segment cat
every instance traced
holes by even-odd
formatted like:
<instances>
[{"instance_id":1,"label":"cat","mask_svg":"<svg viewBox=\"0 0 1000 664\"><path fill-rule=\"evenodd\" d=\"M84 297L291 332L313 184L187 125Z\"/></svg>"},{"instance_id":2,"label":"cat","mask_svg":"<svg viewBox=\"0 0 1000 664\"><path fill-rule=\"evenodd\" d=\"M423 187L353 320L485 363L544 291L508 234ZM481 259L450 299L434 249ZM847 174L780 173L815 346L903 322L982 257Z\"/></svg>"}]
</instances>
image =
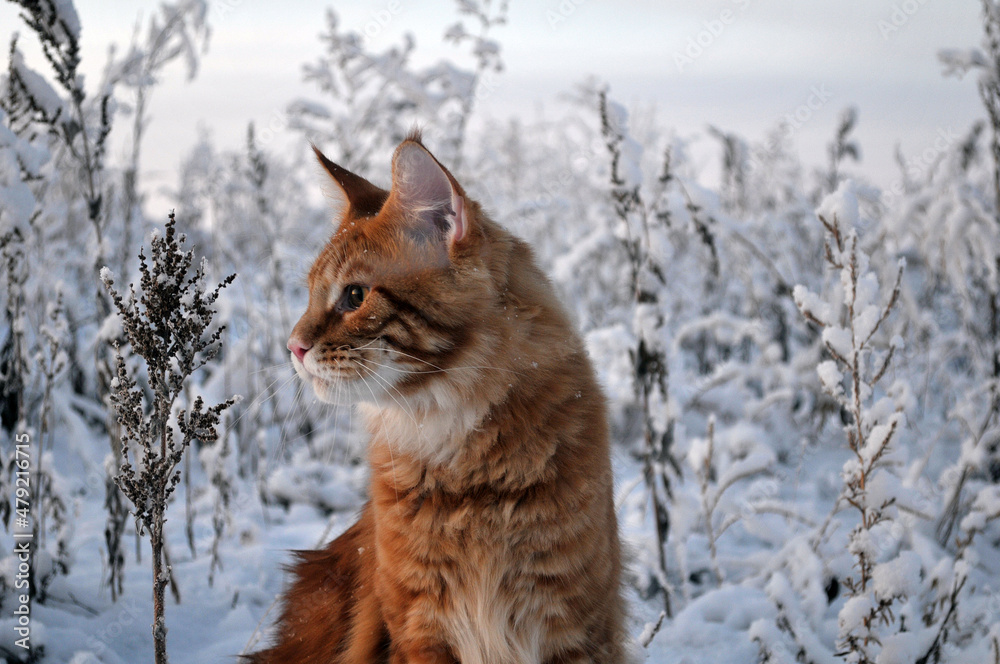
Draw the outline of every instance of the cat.
<instances>
[{"instance_id":1,"label":"cat","mask_svg":"<svg viewBox=\"0 0 1000 664\"><path fill-rule=\"evenodd\" d=\"M605 401L583 344L526 244L492 221L413 132L394 152L390 192L337 165L313 148L343 206L339 226L309 271L309 306L287 341L295 370L323 402L356 403L369 428L370 497L357 522L323 550L299 552L272 646L247 657L254 664L523 664L620 663L626 660L621 552L614 505Z\"/></svg>"}]
</instances>

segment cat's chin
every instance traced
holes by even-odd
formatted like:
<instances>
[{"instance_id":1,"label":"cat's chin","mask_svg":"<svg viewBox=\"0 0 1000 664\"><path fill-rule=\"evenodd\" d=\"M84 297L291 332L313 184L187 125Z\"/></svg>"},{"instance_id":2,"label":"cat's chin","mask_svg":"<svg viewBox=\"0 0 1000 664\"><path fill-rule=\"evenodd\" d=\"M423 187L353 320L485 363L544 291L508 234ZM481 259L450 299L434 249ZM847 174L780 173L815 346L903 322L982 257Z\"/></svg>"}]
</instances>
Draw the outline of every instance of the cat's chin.
<instances>
[{"instance_id":1,"label":"cat's chin","mask_svg":"<svg viewBox=\"0 0 1000 664\"><path fill-rule=\"evenodd\" d=\"M334 381L327 380L314 376L309 376L306 380L312 387L316 398L325 403L340 406L348 406L360 403L370 403L377 404L381 402L381 394L377 387L366 384L361 378L340 378Z\"/></svg>"},{"instance_id":2,"label":"cat's chin","mask_svg":"<svg viewBox=\"0 0 1000 664\"><path fill-rule=\"evenodd\" d=\"M349 406L361 403L365 403L380 406L391 402L392 398L384 388L380 380L373 379L367 380L360 377L336 377L331 380L311 373L300 364L296 364L295 369L300 379L311 387L317 399L325 403L338 406Z\"/></svg>"}]
</instances>

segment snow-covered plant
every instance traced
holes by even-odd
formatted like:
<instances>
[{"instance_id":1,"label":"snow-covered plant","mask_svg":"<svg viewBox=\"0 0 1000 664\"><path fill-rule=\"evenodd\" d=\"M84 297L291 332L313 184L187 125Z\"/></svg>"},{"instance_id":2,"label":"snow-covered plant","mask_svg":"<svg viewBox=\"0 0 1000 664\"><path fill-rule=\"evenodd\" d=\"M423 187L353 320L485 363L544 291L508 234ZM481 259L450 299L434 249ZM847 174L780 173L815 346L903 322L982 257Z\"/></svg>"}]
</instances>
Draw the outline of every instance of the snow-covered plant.
<instances>
[{"instance_id":1,"label":"snow-covered plant","mask_svg":"<svg viewBox=\"0 0 1000 664\"><path fill-rule=\"evenodd\" d=\"M215 493L213 504L212 525L213 537L210 549L211 558L208 581L210 586L214 585L215 572L222 569L222 560L220 552L220 545L231 519L231 505L234 488L234 481L228 463L231 451L228 432L212 443L204 446L199 455L199 459L210 481Z\"/></svg>"},{"instance_id":2,"label":"snow-covered plant","mask_svg":"<svg viewBox=\"0 0 1000 664\"><path fill-rule=\"evenodd\" d=\"M205 290L205 262L191 273L193 250L183 250L185 236L176 233L174 216L171 212L163 237L155 231L150 244L149 263L141 250L139 254L140 294L131 284L126 297L114 287L114 275L105 267L100 276L114 303L132 352L142 357L151 397L150 404L119 351L111 398L123 429L121 442L123 462L116 476L117 485L132 503L138 529L148 533L152 549L154 613L153 632L156 664L167 662L164 593L169 577L164 558L164 521L169 499L181 476L177 467L192 440L215 441L221 414L238 400L234 397L207 408L201 396L196 397L189 410L182 409L174 416L174 405L184 389L186 380L218 354L223 327L213 327L214 306L222 289L232 283L236 275L228 276L212 290ZM180 433L180 441L176 440L175 427Z\"/></svg>"},{"instance_id":3,"label":"snow-covered plant","mask_svg":"<svg viewBox=\"0 0 1000 664\"><path fill-rule=\"evenodd\" d=\"M205 0L182 0L172 3L162 3L147 21L144 39L140 36L138 28L126 53L120 58L109 63L110 80L133 93L131 138L127 162L121 173L120 201L121 228L120 257L117 262L123 271L127 269L131 259L132 239L137 222L141 220L141 205L143 198L140 183L139 164L145 132L150 120L147 108L153 91L168 64L179 58L184 60L187 81L193 80L198 71L200 51L207 50L210 33L208 22L209 5Z\"/></svg>"},{"instance_id":4,"label":"snow-covered plant","mask_svg":"<svg viewBox=\"0 0 1000 664\"><path fill-rule=\"evenodd\" d=\"M984 604L983 598L997 592L996 588L975 589L972 577L979 560L973 546L974 539L986 530L990 523L1000 520L1000 487L992 484L982 489L977 495L960 525L961 535L958 539L954 561L943 560L934 571L929 582L929 600L923 610L922 620L918 634L910 639L917 644L910 651L916 664L939 664L950 661L956 655L967 658L966 661L1000 661L1000 625L991 621L995 607Z\"/></svg>"},{"instance_id":5,"label":"snow-covered plant","mask_svg":"<svg viewBox=\"0 0 1000 664\"><path fill-rule=\"evenodd\" d=\"M5 321L8 329L0 355L0 374L3 378L3 402L2 417L3 427L8 433L24 426L26 419L24 408L25 388L29 371L28 348L25 338L26 328L24 287L28 277L28 270L24 248L24 239L20 229L16 227L0 236L0 254L3 260L2 268L5 279Z\"/></svg>"},{"instance_id":6,"label":"snow-covered plant","mask_svg":"<svg viewBox=\"0 0 1000 664\"><path fill-rule=\"evenodd\" d=\"M9 102L0 97L0 191L4 204L0 209L0 235L6 236L12 229L26 227L36 209L37 201L29 182L40 178L44 166L50 157L44 145L44 138L23 130L22 135L16 131L17 127L6 111ZM4 77L0 75L0 96L5 88Z\"/></svg>"},{"instance_id":7,"label":"snow-covered plant","mask_svg":"<svg viewBox=\"0 0 1000 664\"><path fill-rule=\"evenodd\" d=\"M825 193L835 192L841 182L843 176L841 166L846 158L850 158L857 163L861 158L861 150L859 144L850 137L856 127L858 118L857 108L847 107L841 112L833 141L827 146L828 166L825 176Z\"/></svg>"},{"instance_id":8,"label":"snow-covered plant","mask_svg":"<svg viewBox=\"0 0 1000 664\"><path fill-rule=\"evenodd\" d=\"M1000 426L991 410L984 408L984 399L966 399L951 411L951 418L961 424L962 438L958 458L941 473L940 483L944 491L940 518L937 525L938 541L944 547L951 542L954 527L962 518L968 508L968 503L965 494L970 485L985 490L991 485L995 487L997 479L992 464L996 463L997 449L1000 444Z\"/></svg>"},{"instance_id":9,"label":"snow-covered plant","mask_svg":"<svg viewBox=\"0 0 1000 664\"><path fill-rule=\"evenodd\" d=\"M185 0L163 4L148 20L144 34L138 34L124 53L111 47L103 74L95 81L81 73L80 19L71 0L17 0L23 21L39 45L44 59L42 67L31 63L16 37L10 45L6 73L0 76L0 199L0 233L14 224L24 230L33 274L26 287L31 307L41 307L53 300L52 281L40 275L61 274L68 289L64 298L70 333L63 346L67 354L69 383L80 399L98 401L106 408L110 382L114 379L113 325L102 325L113 309L105 291L94 284L99 270L105 263L126 274L133 238L141 219L138 168L141 140L149 119L145 109L151 91L170 62L182 58L187 62L189 78L196 70L200 46L207 38L207 1ZM111 478L106 478L107 559L113 598L117 597L124 561L120 548L126 516L123 499ZM130 163L120 170L106 158L114 119L134 110ZM106 429L114 458L118 425L111 418L98 424ZM42 398L29 386L29 400ZM121 459L113 458L107 466L116 466Z\"/></svg>"},{"instance_id":10,"label":"snow-covered plant","mask_svg":"<svg viewBox=\"0 0 1000 664\"><path fill-rule=\"evenodd\" d=\"M27 249L18 227L0 237L0 254L2 258L5 289L5 314L8 330L0 357L0 373L4 382L2 414L4 427L10 434L32 432L37 442L34 464L29 482L32 508L31 529L36 545L29 550L28 590L32 598L44 603L46 587L57 575L69 572L69 539L72 531L68 526L64 489L56 471L51 466L53 455L45 446L53 443L53 391L67 367L67 356L64 349L68 335L62 296L57 287L57 299L47 307L45 320L32 340L26 288L30 273ZM5 498L0 514L6 528L9 523L11 505ZM49 531L56 532L55 547L49 547L46 542ZM4 472L1 486L11 479ZM4 459L5 469L9 461Z\"/></svg>"},{"instance_id":11,"label":"snow-covered plant","mask_svg":"<svg viewBox=\"0 0 1000 664\"><path fill-rule=\"evenodd\" d=\"M69 334L61 287L56 287L56 301L49 304L45 324L39 329L40 345L35 354L34 363L38 368L43 386L38 418L39 424L33 503L37 517L34 521L38 546L34 552L36 556L42 551L49 559L44 566L51 574L37 584L38 599L43 602L45 587L56 573L67 573L69 564L69 537L70 533L66 501L62 494L62 483L52 466L53 452L45 449L47 441L50 448L54 447L52 412L53 408L53 391L67 367L68 357L64 347ZM57 539L54 553L46 549L46 534L50 529L56 532ZM52 523L47 525L46 519L51 519Z\"/></svg>"},{"instance_id":12,"label":"snow-covered plant","mask_svg":"<svg viewBox=\"0 0 1000 664\"><path fill-rule=\"evenodd\" d=\"M894 517L899 482L891 467L893 444L904 424L908 387L898 381L882 396L877 391L902 340L894 335L886 351L879 350L876 335L889 318L899 298L904 262L900 262L894 286L888 296L881 295L877 274L870 268L868 256L859 249L857 200L851 181L845 181L822 205L817 215L827 231L826 261L840 276L826 300L798 285L792 295L804 317L822 329L822 344L829 357L816 367L825 392L839 403L846 415L845 433L851 456L842 469L843 486L837 504L847 504L857 512L859 520L848 538L856 574L843 580L850 596L840 613L839 649L848 662L874 664L894 622L893 605L897 599L914 592L920 571L919 560L910 552L885 561L880 541L888 535Z\"/></svg>"},{"instance_id":13,"label":"snow-covered plant","mask_svg":"<svg viewBox=\"0 0 1000 664\"><path fill-rule=\"evenodd\" d=\"M466 127L479 91L501 67L499 44L487 37L490 30L505 22L507 2L502 0L494 8L492 0L459 0L459 12L478 22L478 34L470 34L462 21L448 28L445 38L456 43L471 42L476 63L474 70L461 69L447 60L421 69L410 63L416 45L413 36L407 32L401 44L378 53L367 51L363 33L343 29L335 10L327 9L327 29L321 36L327 52L315 63L304 66L304 79L315 84L326 97L324 102L301 99L294 101L287 109L290 127L300 131L314 144L333 144L331 149L341 163L347 163L356 172L367 175L374 165L372 159L385 160L414 124L426 125L425 139L437 146L439 158L453 170L460 166Z\"/></svg>"},{"instance_id":14,"label":"snow-covered plant","mask_svg":"<svg viewBox=\"0 0 1000 664\"><path fill-rule=\"evenodd\" d=\"M757 445L757 449L747 451L743 456L722 466L717 457L715 434L715 417L710 415L705 439L691 442L687 460L698 481L702 521L708 541L711 567L717 584L721 586L724 581L724 574L718 558L717 541L728 529L740 521L749 511L762 508L749 503L739 506L745 509L723 509L727 492L740 482L767 473L772 469L775 459L773 451L764 445Z\"/></svg>"},{"instance_id":15,"label":"snow-covered plant","mask_svg":"<svg viewBox=\"0 0 1000 664\"><path fill-rule=\"evenodd\" d=\"M458 10L461 15L470 17L474 24L472 33L462 19L452 25L445 33L445 40L457 44L470 43L476 63L468 91L460 101L459 107L451 110L449 114L438 118L433 131L427 135L428 140L434 140L439 132L444 140L433 142L442 144L445 152L452 155L454 171L460 172L463 165L463 151L468 125L476 101L482 96L487 96L492 93L495 86L495 78L503 69L500 44L488 36L492 29L506 24L509 0L485 0L458 0Z\"/></svg>"},{"instance_id":16,"label":"snow-covered plant","mask_svg":"<svg viewBox=\"0 0 1000 664\"><path fill-rule=\"evenodd\" d=\"M1000 200L1000 8L994 0L982 0L984 36L982 48L960 49L942 49L938 54L946 75L962 76L972 69L979 70L980 76L977 82L981 100L988 114L992 131L991 151L994 158L994 193L996 200Z\"/></svg>"},{"instance_id":17,"label":"snow-covered plant","mask_svg":"<svg viewBox=\"0 0 1000 664\"><path fill-rule=\"evenodd\" d=\"M80 20L72 3L49 0L17 0L24 11L22 18L37 37L56 83L65 98L40 74L29 67L17 45L16 37L12 42L4 101L4 107L14 126L33 123L46 127L52 136L64 145L78 173L81 194L85 200L87 217L94 230L98 247L102 248L107 221L102 180L107 139L111 129L113 113L111 90L106 89L100 94L97 109L89 107L83 79L78 73L80 62ZM94 262L98 267L104 262L100 251ZM96 124L90 116L96 109Z\"/></svg>"},{"instance_id":18,"label":"snow-covered plant","mask_svg":"<svg viewBox=\"0 0 1000 664\"><path fill-rule=\"evenodd\" d=\"M622 230L619 236L629 260L630 274L628 285L635 303L633 325L636 343L629 351L633 362L634 384L643 419L643 474L653 512L659 561L659 582L662 586L666 614L671 615L669 584L667 580L666 549L670 526L671 477L680 474L672 452L674 417L670 410L668 384L668 362L662 331L664 319L659 302L659 291L665 285L664 274L651 246L649 213L642 200L641 146L628 133L628 115L624 107L608 99L606 90L599 93L599 108L603 134L611 160L611 195ZM664 186L671 178L668 159L661 182Z\"/></svg>"},{"instance_id":19,"label":"snow-covered plant","mask_svg":"<svg viewBox=\"0 0 1000 664\"><path fill-rule=\"evenodd\" d=\"M734 133L723 131L715 127L709 127L709 133L720 142L723 148L721 193L727 209L733 213L741 213L746 211L747 205L747 176L749 156L749 147L743 139Z\"/></svg>"},{"instance_id":20,"label":"snow-covered plant","mask_svg":"<svg viewBox=\"0 0 1000 664\"><path fill-rule=\"evenodd\" d=\"M988 185L982 183L962 198L962 216L954 215L949 226L953 228L958 222L968 224L977 237L969 239L970 248L961 247L956 253L962 260L972 253L972 265L978 273L972 281L981 297L966 297L967 307L972 310L968 318L975 322L978 341L988 359L983 391L977 384L974 390L988 393L987 410L987 425L992 428L1000 427L1000 6L993 0L982 0L984 36L982 48L941 50L939 57L945 67L945 73L960 76L973 69L979 74L977 82L981 100L991 129L990 148L992 163ZM992 481L1000 484L1000 439L987 445L988 464L993 468ZM960 484L957 493L962 494ZM948 519L956 517L953 512Z\"/></svg>"},{"instance_id":21,"label":"snow-covered plant","mask_svg":"<svg viewBox=\"0 0 1000 664\"><path fill-rule=\"evenodd\" d=\"M41 261L52 260L62 273L77 274L86 278L71 278L68 283L79 284L68 300L80 318L93 316L94 310L102 320L111 306L101 289L92 290L93 276L106 259L108 224L104 155L115 111L110 88L105 86L98 98L89 98L78 70L80 63L80 22L72 2L24 0L22 18L41 44L54 84L27 64L15 38L11 43L7 74L0 82L0 104L11 133L27 138L34 137L45 159L23 160L23 164L39 164L21 169L22 184L33 196L30 211L34 235L45 248L38 247L34 253L40 259L34 267L37 274L56 267ZM103 401L112 370L106 346L101 343L95 355L95 374L104 378L96 380L98 397ZM87 223L92 230L89 251L79 252L80 229L77 223ZM51 300L47 282L33 284L37 301ZM75 244L70 260L61 261L68 239ZM49 161L50 152L58 156L44 170L39 165ZM120 567L113 563L110 567L113 583ZM124 561L119 552L110 552L111 561ZM68 359L72 365L80 365L73 353ZM121 504L119 500L108 499L108 505ZM108 541L121 541L119 532ZM67 339L67 348L79 345ZM124 514L120 514L116 522L123 523ZM90 265L82 257L92 257ZM22 215L27 229L27 215Z\"/></svg>"},{"instance_id":22,"label":"snow-covered plant","mask_svg":"<svg viewBox=\"0 0 1000 664\"><path fill-rule=\"evenodd\" d=\"M239 270L250 277L240 280L225 301L227 355L219 360L224 385L238 385L246 400L233 409L230 422L235 470L242 478L255 478L262 500L267 501L266 476L271 470L269 463L287 432L312 432L320 428L316 420L323 414L281 388L291 381L286 343L295 311L305 306L307 294L300 276L305 272L310 254L329 235L327 211L309 206L301 173L312 173L264 150L262 138L253 125L249 126L245 150L218 152L205 136L184 161L176 196L179 207L189 212L211 267L221 273Z\"/></svg>"}]
</instances>

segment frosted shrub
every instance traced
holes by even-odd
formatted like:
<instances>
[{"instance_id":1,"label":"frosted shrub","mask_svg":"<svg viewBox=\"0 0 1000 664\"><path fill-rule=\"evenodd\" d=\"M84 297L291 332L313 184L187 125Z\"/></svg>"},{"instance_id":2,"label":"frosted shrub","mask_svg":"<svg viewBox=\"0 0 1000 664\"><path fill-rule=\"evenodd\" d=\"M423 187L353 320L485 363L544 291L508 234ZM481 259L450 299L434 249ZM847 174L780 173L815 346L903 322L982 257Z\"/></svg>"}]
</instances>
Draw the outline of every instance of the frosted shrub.
<instances>
[{"instance_id":1,"label":"frosted shrub","mask_svg":"<svg viewBox=\"0 0 1000 664\"><path fill-rule=\"evenodd\" d=\"M878 278L870 268L868 256L859 249L857 203L851 182L846 182L820 206L819 217L827 232L825 254L828 265L838 272L839 281L825 300L798 285L792 294L803 315L822 329L822 343L830 359L822 361L817 368L822 387L848 415L844 433L852 455L842 469L843 488L837 502L855 509L860 520L849 536L849 549L854 559L855 575L844 580L849 596L839 615L840 635L837 643L848 662L875 663L888 627L894 627L893 603L899 598L916 591L921 567L915 555L908 552L886 561L881 541L888 537L896 511L898 479L889 464L894 441L905 422L904 410L909 389L902 383L893 384L884 396L876 392L902 340L896 335L885 352L876 347L876 334L887 321L899 297L903 266L900 262L894 287L881 303Z\"/></svg>"},{"instance_id":2,"label":"frosted shrub","mask_svg":"<svg viewBox=\"0 0 1000 664\"><path fill-rule=\"evenodd\" d=\"M333 8L327 11L326 31L321 35L326 51L318 61L304 67L304 80L314 83L327 97L323 102L299 99L288 106L289 124L317 144L333 142L337 161L364 175L373 166L372 159L383 159L416 123L426 124L425 138L440 148L439 156L453 171L460 168L467 124L476 100L491 93L496 84L493 78L502 68L499 43L486 37L490 30L506 23L507 1L462 0L458 4L458 13L473 20L478 30L471 34L463 21L449 26L444 38L457 44L469 42L476 62L475 70L463 69L447 61L421 68L414 66L411 60L416 46L413 36L407 32L402 44L377 52L369 51L362 33L345 28Z\"/></svg>"},{"instance_id":3,"label":"frosted shrub","mask_svg":"<svg viewBox=\"0 0 1000 664\"><path fill-rule=\"evenodd\" d=\"M764 474L773 468L774 452L761 444L743 458L730 463L718 471L715 447L715 418L709 417L706 439L693 441L688 454L688 461L699 483L700 501L705 532L708 540L712 570L718 585L723 585L724 575L718 559L717 540L732 526L739 522L743 515L743 510L734 510L727 515L720 508L728 491L743 480ZM754 511L764 511L765 505L754 505Z\"/></svg>"},{"instance_id":4,"label":"frosted shrub","mask_svg":"<svg viewBox=\"0 0 1000 664\"><path fill-rule=\"evenodd\" d=\"M630 272L629 291L634 300L633 327L636 343L629 351L633 367L635 393L642 412L643 426L643 475L653 512L657 542L658 582L662 589L666 616L671 614L670 586L667 580L666 548L670 527L669 504L674 476L680 472L672 453L674 423L669 404L669 371L663 331L665 322L659 303L659 292L665 285L664 273L650 243L650 228L656 220L656 210L647 208L642 196L641 145L628 134L628 115L624 107L608 99L606 92L601 91L598 99L603 135L611 158L610 181L614 210L621 227L619 238L629 261ZM668 158L661 184L665 185L670 179Z\"/></svg>"}]
</instances>

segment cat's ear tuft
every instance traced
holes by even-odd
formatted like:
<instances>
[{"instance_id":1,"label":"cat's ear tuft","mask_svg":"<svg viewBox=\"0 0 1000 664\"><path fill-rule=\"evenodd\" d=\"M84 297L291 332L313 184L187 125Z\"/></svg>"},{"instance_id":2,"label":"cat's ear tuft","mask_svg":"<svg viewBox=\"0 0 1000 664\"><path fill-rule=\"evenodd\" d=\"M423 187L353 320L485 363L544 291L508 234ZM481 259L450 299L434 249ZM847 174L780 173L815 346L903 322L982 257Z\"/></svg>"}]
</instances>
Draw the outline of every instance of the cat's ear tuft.
<instances>
[{"instance_id":1,"label":"cat's ear tuft","mask_svg":"<svg viewBox=\"0 0 1000 664\"><path fill-rule=\"evenodd\" d=\"M334 195L340 197L346 209L344 214L360 217L369 217L378 214L388 197L388 192L374 185L364 178L351 172L328 159L314 144L312 148L319 162L334 184Z\"/></svg>"},{"instance_id":2,"label":"cat's ear tuft","mask_svg":"<svg viewBox=\"0 0 1000 664\"><path fill-rule=\"evenodd\" d=\"M451 175L418 140L408 139L398 147L393 157L392 174L393 179L392 192L406 215L407 222L420 237L441 238L449 245L457 244L469 235L468 220L465 209L464 192Z\"/></svg>"}]
</instances>

